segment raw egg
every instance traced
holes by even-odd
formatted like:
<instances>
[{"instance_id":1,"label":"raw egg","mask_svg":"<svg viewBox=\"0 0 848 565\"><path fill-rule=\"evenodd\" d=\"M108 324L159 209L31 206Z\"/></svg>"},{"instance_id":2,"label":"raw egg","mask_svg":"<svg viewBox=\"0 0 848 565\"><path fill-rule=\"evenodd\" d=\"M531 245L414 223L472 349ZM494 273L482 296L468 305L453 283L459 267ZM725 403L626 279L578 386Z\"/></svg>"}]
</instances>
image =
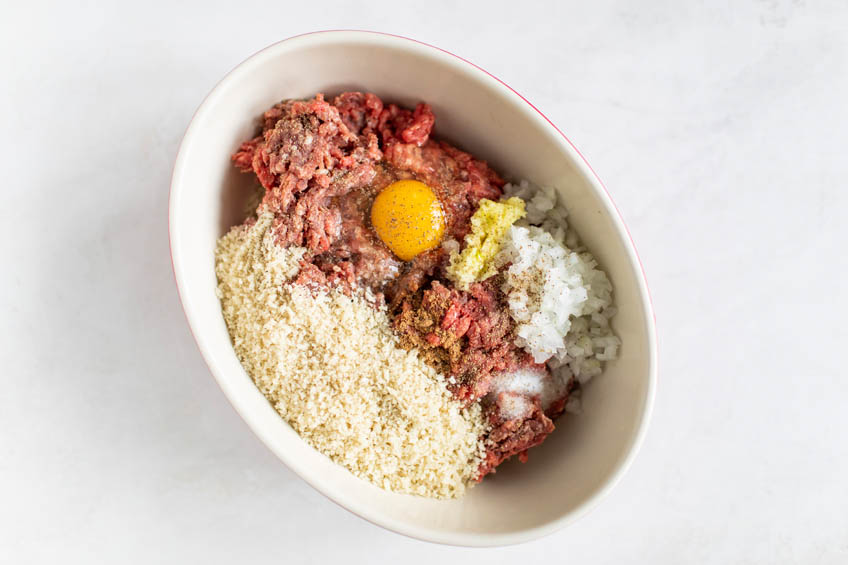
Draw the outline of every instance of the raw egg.
<instances>
[{"instance_id":1,"label":"raw egg","mask_svg":"<svg viewBox=\"0 0 848 565\"><path fill-rule=\"evenodd\" d=\"M440 244L445 226L444 214L438 199L432 189L424 183L413 180L401 180L388 185L376 198L371 209L371 222L379 238L402 260L409 261L422 252L432 249Z\"/></svg>"}]
</instances>

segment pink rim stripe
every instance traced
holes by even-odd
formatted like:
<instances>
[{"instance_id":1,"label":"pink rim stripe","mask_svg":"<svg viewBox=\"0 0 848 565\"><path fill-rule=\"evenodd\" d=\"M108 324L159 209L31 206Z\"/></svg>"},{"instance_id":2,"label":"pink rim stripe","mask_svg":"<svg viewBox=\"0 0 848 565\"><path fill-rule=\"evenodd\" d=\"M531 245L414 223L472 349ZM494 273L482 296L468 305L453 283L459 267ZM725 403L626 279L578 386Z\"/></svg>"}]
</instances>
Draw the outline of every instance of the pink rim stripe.
<instances>
[{"instance_id":1,"label":"pink rim stripe","mask_svg":"<svg viewBox=\"0 0 848 565\"><path fill-rule=\"evenodd\" d=\"M370 30L352 29L326 29L294 35L257 50L230 69L210 90L195 110L183 133L182 140L208 98L227 77L238 67L264 50L287 41L306 36L334 32L349 32L366 33L391 37L408 41L434 49L466 63L498 82L520 98L542 117L562 137L581 159L603 189L621 221L636 257L648 297L652 317L656 326L656 315L651 294L643 264L627 224L612 196L603 181L585 157L569 138L538 108L525 97L501 79L471 61L442 48L428 43L401 35ZM174 173L177 165L178 151L171 169L168 199L168 216L169 254L171 262L171 271L177 291L177 296L191 335L196 344L199 344L189 319L179 288L174 260L171 227L171 202ZM424 541L414 535L385 526L346 507L316 488L318 492L349 513L378 527L387 529L411 539ZM559 528L554 528L541 535L529 539L539 539L555 532ZM241 413L230 403L237 415L252 429ZM199 352L210 371L212 371L202 351ZM451 543L445 545L457 545Z\"/></svg>"}]
</instances>

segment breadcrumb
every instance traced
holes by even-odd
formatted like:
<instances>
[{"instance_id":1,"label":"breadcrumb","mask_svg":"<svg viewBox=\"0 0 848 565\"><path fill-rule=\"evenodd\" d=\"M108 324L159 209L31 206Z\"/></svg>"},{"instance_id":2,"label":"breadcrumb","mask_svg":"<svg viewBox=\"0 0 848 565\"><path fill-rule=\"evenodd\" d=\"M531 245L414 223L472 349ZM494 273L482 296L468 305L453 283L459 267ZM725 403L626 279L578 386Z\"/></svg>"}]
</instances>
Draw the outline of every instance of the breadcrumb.
<instances>
[{"instance_id":1,"label":"breadcrumb","mask_svg":"<svg viewBox=\"0 0 848 565\"><path fill-rule=\"evenodd\" d=\"M305 248L277 246L269 229L274 215L262 210L254 224L235 227L219 241L216 253L217 292L237 356L255 383L283 417L309 444L358 476L388 490L437 498L450 498L462 495L476 475L485 450L483 438L487 428L478 403L464 408L448 392L444 377L422 360L416 351L400 349L384 310L377 309L360 296L351 296L332 290L315 294L305 287L288 283L298 272Z\"/></svg>"}]
</instances>

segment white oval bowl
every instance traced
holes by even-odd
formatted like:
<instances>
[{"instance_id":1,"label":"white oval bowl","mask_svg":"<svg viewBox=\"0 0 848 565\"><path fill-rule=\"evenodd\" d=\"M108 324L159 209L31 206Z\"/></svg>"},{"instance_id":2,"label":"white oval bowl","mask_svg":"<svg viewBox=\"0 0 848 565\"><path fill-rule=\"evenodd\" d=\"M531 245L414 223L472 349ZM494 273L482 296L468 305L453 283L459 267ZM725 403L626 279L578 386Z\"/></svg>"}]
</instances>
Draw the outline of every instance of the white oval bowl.
<instances>
[{"instance_id":1,"label":"white oval bowl","mask_svg":"<svg viewBox=\"0 0 848 565\"><path fill-rule=\"evenodd\" d=\"M202 355L229 400L257 436L300 477L341 506L378 525L423 540L456 545L489 546L519 543L551 533L586 513L615 485L631 462L646 431L656 386L656 341L654 320L644 276L631 238L606 189L577 150L535 107L499 80L465 60L434 47L404 38L371 32L331 31L298 36L265 48L236 67L209 94L195 114L181 144L172 178L169 217L171 251L175 276L185 313ZM317 91L332 95L345 90L369 90L387 100L410 106L422 100L431 104L436 116L435 134L482 158L507 177L558 187L569 209L571 223L611 278L619 311L612 324L623 342L619 358L584 389L582 416L565 415L544 444L531 450L529 463L508 462L459 500L440 501L386 492L354 476L303 442L256 388L235 356L215 292L214 251L217 239L243 218L244 187L252 181L234 170L229 157L242 142L254 135L260 114L280 99L312 97Z\"/></svg>"}]
</instances>

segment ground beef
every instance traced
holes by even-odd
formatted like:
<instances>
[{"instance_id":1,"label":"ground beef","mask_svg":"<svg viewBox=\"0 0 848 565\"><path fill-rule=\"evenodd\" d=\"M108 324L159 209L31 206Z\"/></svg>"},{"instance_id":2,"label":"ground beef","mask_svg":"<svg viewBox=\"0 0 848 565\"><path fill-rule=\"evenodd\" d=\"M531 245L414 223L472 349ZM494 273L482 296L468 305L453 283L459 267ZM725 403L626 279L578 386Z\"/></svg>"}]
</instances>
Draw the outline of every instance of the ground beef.
<instances>
[{"instance_id":1,"label":"ground beef","mask_svg":"<svg viewBox=\"0 0 848 565\"><path fill-rule=\"evenodd\" d=\"M450 387L456 397L469 403L486 395L491 377L496 373L511 371L526 364L532 364L532 358L513 343L514 324L503 301L503 295L498 289L497 276L481 283L472 284L467 292L448 286L442 281L433 278L426 287L421 286L395 304L393 322L402 344L409 348L417 347L427 359L449 377Z\"/></svg>"},{"instance_id":2,"label":"ground beef","mask_svg":"<svg viewBox=\"0 0 848 565\"><path fill-rule=\"evenodd\" d=\"M382 100L372 93L346 92L334 98L334 105L338 109L340 117L350 131L357 135L368 135L377 133L381 115L384 107Z\"/></svg>"},{"instance_id":3,"label":"ground beef","mask_svg":"<svg viewBox=\"0 0 848 565\"><path fill-rule=\"evenodd\" d=\"M330 104L320 94L308 101L283 101L264 113L260 135L244 143L233 156L234 163L242 171L255 173L266 192L263 201L278 218L273 228L280 244L304 246L310 251L307 259L329 275L350 264L358 284L378 292L399 275L416 268L415 262L403 265L376 236L369 222L370 205L378 192L396 180L414 178L430 186L438 196L446 216L446 235L459 240L469 231L468 221L482 198L500 198L503 180L483 162L447 144L429 139L435 119L430 107L422 102L412 111L392 104L386 105L373 93L348 92L337 96Z\"/></svg>"},{"instance_id":4,"label":"ground beef","mask_svg":"<svg viewBox=\"0 0 848 565\"><path fill-rule=\"evenodd\" d=\"M492 379L497 374L530 369L552 377L546 365L535 363L530 355L513 344L514 324L504 304L497 276L480 283L472 284L467 292L455 289L434 278L414 288L394 309L393 324L403 346L417 349L425 360L449 377L449 387L455 397L465 402L482 400L491 430L486 440L487 450L477 478L481 479L504 461L515 455L526 462L528 449L541 443L554 428L553 420L562 413L573 386L569 386L543 410L540 398L513 392L489 392ZM505 409L506 404L519 403L526 408L518 412Z\"/></svg>"},{"instance_id":5,"label":"ground beef","mask_svg":"<svg viewBox=\"0 0 848 565\"><path fill-rule=\"evenodd\" d=\"M260 136L243 144L232 160L241 170L254 172L266 191L263 201L278 219L274 228L280 244L304 246L314 253L326 252L341 233L342 217L339 209L330 207L332 198L369 186L375 175L375 165L383 157L375 134L356 135L341 120L338 109L319 96L309 101L289 101L276 105L263 115L263 130Z\"/></svg>"},{"instance_id":6,"label":"ground beef","mask_svg":"<svg viewBox=\"0 0 848 565\"><path fill-rule=\"evenodd\" d=\"M408 262L399 261L377 236L369 222L372 200L385 187L400 179L417 179L434 189L445 214L445 236L461 241L470 230L469 220L483 198L500 199L504 182L487 164L450 145L429 138L436 119L427 103L410 110L384 102L372 93L346 92L327 102L321 94L310 100L287 100L273 106L262 117L260 134L243 144L231 159L239 170L255 174L265 191L262 202L274 215L273 234L282 246L297 245L307 249L294 283L316 290L332 286L347 292L364 287L372 291L378 306L386 299L402 346L419 349L425 360L448 375L453 395L466 402L483 399L492 430L487 439L488 451L480 470L480 478L513 454L525 459L527 449L541 442L553 428L552 419L562 411L567 395L545 411L537 404L518 415L502 409L504 398L488 393L493 374L530 366L546 371L512 343L514 327L496 278L472 285L468 291L458 291L447 282L444 271L448 257L441 247L421 254Z\"/></svg>"},{"instance_id":7,"label":"ground beef","mask_svg":"<svg viewBox=\"0 0 848 565\"><path fill-rule=\"evenodd\" d=\"M516 454L521 462L528 461L528 450L541 443L555 429L554 422L565 410L565 406L572 393L579 388L578 382L572 378L565 386L558 397L550 400L549 405L543 409L540 397L529 396L518 392L490 392L483 401L485 415L491 428L486 440L487 449L485 457L478 470L477 481L481 480L486 474L494 472L496 467ZM523 409L518 411L506 409L514 406L519 402ZM535 369L544 370L551 379L550 373L547 369L537 365Z\"/></svg>"},{"instance_id":8,"label":"ground beef","mask_svg":"<svg viewBox=\"0 0 848 565\"><path fill-rule=\"evenodd\" d=\"M487 438L487 451L484 459L480 466L477 479L481 480L486 474L494 472L496 467L516 454L522 462L526 462L528 457L527 453L528 449L541 443L554 429L553 421L544 413L536 398L532 411L525 418L506 418L496 404L487 407L487 415L491 429Z\"/></svg>"}]
</instances>

